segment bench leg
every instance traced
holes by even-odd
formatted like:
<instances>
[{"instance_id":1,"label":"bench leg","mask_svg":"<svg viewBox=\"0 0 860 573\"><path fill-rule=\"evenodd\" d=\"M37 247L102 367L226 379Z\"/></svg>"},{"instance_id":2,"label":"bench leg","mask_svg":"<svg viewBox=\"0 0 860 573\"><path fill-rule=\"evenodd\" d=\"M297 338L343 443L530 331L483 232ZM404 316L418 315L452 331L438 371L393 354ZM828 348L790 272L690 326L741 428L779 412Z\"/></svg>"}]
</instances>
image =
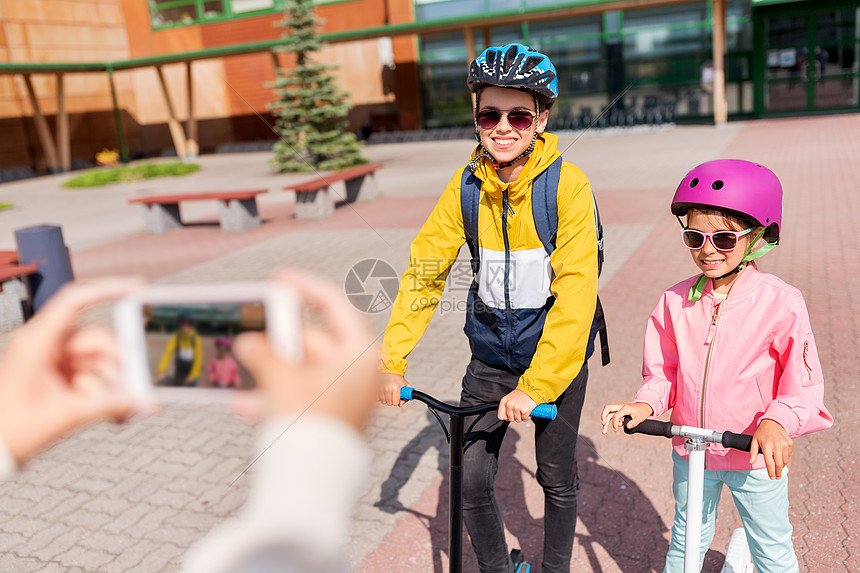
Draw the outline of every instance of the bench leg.
<instances>
[{"instance_id":1,"label":"bench leg","mask_svg":"<svg viewBox=\"0 0 860 573\"><path fill-rule=\"evenodd\" d=\"M161 233L171 231L182 227L182 223L178 203L166 204L156 204L154 203L149 205L145 204L142 205L143 210L145 231L151 233Z\"/></svg>"},{"instance_id":2,"label":"bench leg","mask_svg":"<svg viewBox=\"0 0 860 573\"><path fill-rule=\"evenodd\" d=\"M311 192L302 192L296 193L296 214L298 219L319 219L328 217L334 214L335 210L335 202L331 192L328 188L324 188Z\"/></svg>"},{"instance_id":3,"label":"bench leg","mask_svg":"<svg viewBox=\"0 0 860 573\"><path fill-rule=\"evenodd\" d=\"M27 317L25 313L25 305L29 299L27 289L23 281L19 279L13 279L2 283L2 291L0 291L0 333L7 332L23 324Z\"/></svg>"},{"instance_id":4,"label":"bench leg","mask_svg":"<svg viewBox=\"0 0 860 573\"><path fill-rule=\"evenodd\" d=\"M244 200L238 200L234 199L225 201L219 201L219 210L220 226L223 231L243 231L258 227L261 223L259 216L255 198L251 198Z\"/></svg>"},{"instance_id":5,"label":"bench leg","mask_svg":"<svg viewBox=\"0 0 860 573\"><path fill-rule=\"evenodd\" d=\"M370 173L356 178L345 180L346 192L346 203L361 202L367 202L375 200L379 198L380 194L374 173Z\"/></svg>"}]
</instances>

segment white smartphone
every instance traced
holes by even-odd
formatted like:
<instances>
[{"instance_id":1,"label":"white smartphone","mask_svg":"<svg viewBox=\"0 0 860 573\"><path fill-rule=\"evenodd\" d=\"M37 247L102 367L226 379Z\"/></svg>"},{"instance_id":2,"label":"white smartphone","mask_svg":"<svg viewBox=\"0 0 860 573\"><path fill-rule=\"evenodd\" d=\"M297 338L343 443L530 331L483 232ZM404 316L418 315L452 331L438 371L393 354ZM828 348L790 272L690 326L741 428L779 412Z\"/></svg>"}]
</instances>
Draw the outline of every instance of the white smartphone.
<instances>
[{"instance_id":1,"label":"white smartphone","mask_svg":"<svg viewBox=\"0 0 860 573\"><path fill-rule=\"evenodd\" d=\"M232 357L231 346L236 336L246 331L264 331L270 344L278 354L288 360L298 360L301 355L301 315L297 297L286 287L269 283L241 283L166 285L151 285L141 288L116 302L114 308L115 333L119 344L124 379L130 394L143 402L155 401L155 386L175 386L220 389L225 388L248 389L253 387L253 381L241 365Z\"/></svg>"}]
</instances>

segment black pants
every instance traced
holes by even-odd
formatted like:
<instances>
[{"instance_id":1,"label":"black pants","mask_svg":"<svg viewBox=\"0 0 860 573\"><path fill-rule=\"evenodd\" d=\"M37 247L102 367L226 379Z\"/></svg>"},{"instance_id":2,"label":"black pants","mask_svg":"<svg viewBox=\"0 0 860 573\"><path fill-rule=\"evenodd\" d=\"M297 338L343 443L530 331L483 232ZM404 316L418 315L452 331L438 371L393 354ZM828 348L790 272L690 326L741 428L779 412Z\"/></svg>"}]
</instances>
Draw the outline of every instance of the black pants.
<instances>
[{"instance_id":1,"label":"black pants","mask_svg":"<svg viewBox=\"0 0 860 573\"><path fill-rule=\"evenodd\" d=\"M186 380L190 373L193 366L193 362L180 359L179 357L176 357L174 361L175 368L174 371L174 375L170 383L173 386L184 386L187 384Z\"/></svg>"},{"instance_id":2,"label":"black pants","mask_svg":"<svg viewBox=\"0 0 860 573\"><path fill-rule=\"evenodd\" d=\"M556 401L559 416L553 421L535 419L535 444L537 464L537 479L545 493L545 527L542 569L544 573L569 572L576 520L578 484L576 453L579 422L585 394L588 372L586 363L567 389ZM501 513L495 498L494 487L500 448L509 424L490 413L477 423L466 442L463 476L464 519L482 573L510 573L511 569ZM519 376L491 367L473 358L467 368L463 381L460 406L471 406L497 401L516 388ZM472 423L466 419L466 428Z\"/></svg>"}]
</instances>

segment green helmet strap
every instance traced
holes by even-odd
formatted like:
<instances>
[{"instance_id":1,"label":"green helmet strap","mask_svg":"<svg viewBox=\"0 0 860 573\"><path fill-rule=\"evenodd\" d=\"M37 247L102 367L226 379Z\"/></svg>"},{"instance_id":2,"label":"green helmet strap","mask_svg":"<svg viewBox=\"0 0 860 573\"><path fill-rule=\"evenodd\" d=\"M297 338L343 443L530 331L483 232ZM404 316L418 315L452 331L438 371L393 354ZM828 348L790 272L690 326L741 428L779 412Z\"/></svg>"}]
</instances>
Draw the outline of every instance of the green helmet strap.
<instances>
[{"instance_id":1,"label":"green helmet strap","mask_svg":"<svg viewBox=\"0 0 860 573\"><path fill-rule=\"evenodd\" d=\"M766 229L762 229L750 243L749 247L748 247L742 262L747 262L752 261L762 256L772 250L778 243L770 242L753 252L751 252L752 246L756 244L763 236Z\"/></svg>"}]
</instances>

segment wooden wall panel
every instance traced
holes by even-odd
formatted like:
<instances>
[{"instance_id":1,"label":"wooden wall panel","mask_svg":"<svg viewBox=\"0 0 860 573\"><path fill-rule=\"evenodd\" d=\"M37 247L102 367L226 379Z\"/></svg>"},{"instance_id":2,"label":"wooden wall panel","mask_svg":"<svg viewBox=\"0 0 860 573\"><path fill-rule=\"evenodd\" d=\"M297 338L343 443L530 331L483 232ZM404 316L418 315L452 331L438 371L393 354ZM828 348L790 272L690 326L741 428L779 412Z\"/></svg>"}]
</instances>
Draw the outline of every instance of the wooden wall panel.
<instances>
[{"instance_id":1,"label":"wooden wall panel","mask_svg":"<svg viewBox=\"0 0 860 573\"><path fill-rule=\"evenodd\" d=\"M31 143L28 140L28 135L25 123L26 119L19 117L13 117L6 119L0 119L0 130L4 135L0 140L0 169L14 167L31 166L33 160Z\"/></svg>"},{"instance_id":2,"label":"wooden wall panel","mask_svg":"<svg viewBox=\"0 0 860 573\"><path fill-rule=\"evenodd\" d=\"M3 19L5 61L18 63L29 62L100 62L113 59L125 59L130 57L121 0L0 0L0 13ZM105 74L68 74L66 90L70 113L110 110L110 94ZM0 117L9 117L24 110L32 114L22 86L12 82L2 82L0 88L0 112ZM41 74L32 77L42 110L46 113L56 113L56 81L53 76ZM18 100L17 112L8 102Z\"/></svg>"}]
</instances>

